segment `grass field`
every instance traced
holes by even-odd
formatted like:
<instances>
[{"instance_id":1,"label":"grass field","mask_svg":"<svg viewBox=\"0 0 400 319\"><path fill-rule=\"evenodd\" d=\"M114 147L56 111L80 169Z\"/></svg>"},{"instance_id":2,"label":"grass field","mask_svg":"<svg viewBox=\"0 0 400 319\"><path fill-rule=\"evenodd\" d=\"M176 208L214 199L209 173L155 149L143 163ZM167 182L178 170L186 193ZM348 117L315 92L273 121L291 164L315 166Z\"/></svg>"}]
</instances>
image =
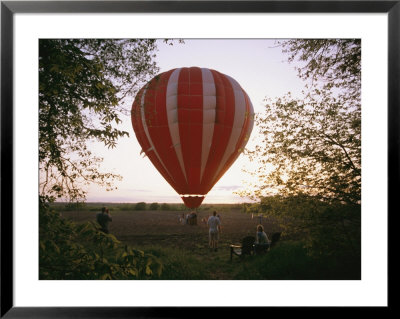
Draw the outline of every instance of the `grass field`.
<instances>
[{"instance_id":1,"label":"grass field","mask_svg":"<svg viewBox=\"0 0 400 319\"><path fill-rule=\"evenodd\" d=\"M309 256L304 248L300 239L286 234L270 252L263 256L249 256L242 260L235 256L231 262L229 244L234 243L239 244L242 238L248 235L255 235L256 227L259 223L258 217L243 212L239 205L225 205L207 208L198 212L198 225L192 225L180 224L179 219L184 211L178 210L134 210L120 209L116 206L110 206L111 215L113 219L109 227L110 233L123 243L157 257L163 265L163 271L160 279L173 280L212 280L216 279L227 280L258 280L262 279L281 280L299 280L360 279L360 266L357 260L347 258L340 260L333 258L324 258L317 260ZM210 251L208 244L208 226L201 220L209 217L215 208L221 217L222 227L218 252ZM66 210L58 209L63 217L79 224L89 221L94 222L98 209L86 207L82 210ZM273 233L281 230L278 224L269 218L263 218L262 223L269 238Z\"/></svg>"},{"instance_id":2,"label":"grass field","mask_svg":"<svg viewBox=\"0 0 400 319\"><path fill-rule=\"evenodd\" d=\"M174 265L174 269L170 269L167 279L207 279L233 279L236 273L241 270L243 263L235 256L234 260L230 263L230 251L229 244L234 243L240 243L241 239L249 234L254 236L259 222L258 217L243 213L240 208L231 208L225 206L222 210L218 210L222 224L222 231L220 235L218 252L208 250L208 226L201 220L209 218L213 210L198 211L197 225L186 225L179 222L182 211L119 211L113 210L111 214L113 219L109 227L110 233L116 236L118 240L135 248L150 252L161 259L168 272L168 265ZM83 211L61 211L62 216L77 223L95 220L96 211L81 210ZM274 232L279 231L279 227L264 217L262 223L267 234L270 235ZM192 264L190 270L184 267L188 264Z\"/></svg>"}]
</instances>

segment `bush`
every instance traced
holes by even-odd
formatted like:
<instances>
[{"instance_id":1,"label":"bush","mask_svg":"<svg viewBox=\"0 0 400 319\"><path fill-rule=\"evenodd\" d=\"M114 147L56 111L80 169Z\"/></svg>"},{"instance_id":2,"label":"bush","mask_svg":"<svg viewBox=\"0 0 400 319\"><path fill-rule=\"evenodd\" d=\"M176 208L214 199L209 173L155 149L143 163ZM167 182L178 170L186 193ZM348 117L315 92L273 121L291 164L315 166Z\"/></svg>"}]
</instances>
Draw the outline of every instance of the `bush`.
<instances>
[{"instance_id":1,"label":"bush","mask_svg":"<svg viewBox=\"0 0 400 319\"><path fill-rule=\"evenodd\" d=\"M361 279L361 272L360 261L356 256L344 258L338 258L327 256L322 256L316 257L310 255L302 242L298 241L287 241L279 243L265 255L259 256L252 256L240 264L244 267L237 273L235 279L248 280L252 279L255 280L357 280Z\"/></svg>"},{"instance_id":2,"label":"bush","mask_svg":"<svg viewBox=\"0 0 400 319\"><path fill-rule=\"evenodd\" d=\"M135 210L135 208L136 204L120 204L116 206L117 209L121 211L130 211Z\"/></svg>"},{"instance_id":3,"label":"bush","mask_svg":"<svg viewBox=\"0 0 400 319\"><path fill-rule=\"evenodd\" d=\"M39 279L57 280L106 279L144 279L159 278L162 273L162 265L155 256L131 248L122 244L113 235L100 232L94 223L89 223L78 225L61 217L59 213L49 209L49 205L39 198Z\"/></svg>"},{"instance_id":4,"label":"bush","mask_svg":"<svg viewBox=\"0 0 400 319\"><path fill-rule=\"evenodd\" d=\"M203 263L199 263L199 260L194 256L184 250L166 247L164 246L152 246L149 250L151 254L162 260L163 266L162 275L158 278L161 280L198 280L211 279L209 274L214 272L213 271L209 271L204 265Z\"/></svg>"},{"instance_id":5,"label":"bush","mask_svg":"<svg viewBox=\"0 0 400 319\"><path fill-rule=\"evenodd\" d=\"M278 195L262 198L260 204L254 204L255 212L258 205L258 209L262 214L267 214L269 218L274 218L282 226L284 235L296 236L303 239L309 254L316 256L334 256L341 258L346 255L354 255L361 259L361 206L338 203L330 203L302 194L295 196L286 197Z\"/></svg>"},{"instance_id":6,"label":"bush","mask_svg":"<svg viewBox=\"0 0 400 319\"><path fill-rule=\"evenodd\" d=\"M170 210L170 206L168 204L164 203L161 205L161 210Z\"/></svg>"},{"instance_id":7,"label":"bush","mask_svg":"<svg viewBox=\"0 0 400 319\"><path fill-rule=\"evenodd\" d=\"M158 210L160 206L157 202L153 202L155 203L151 203L149 207L149 210Z\"/></svg>"},{"instance_id":8,"label":"bush","mask_svg":"<svg viewBox=\"0 0 400 319\"><path fill-rule=\"evenodd\" d=\"M139 202L138 204L137 202L134 209L137 210L146 210L146 203L144 202Z\"/></svg>"},{"instance_id":9,"label":"bush","mask_svg":"<svg viewBox=\"0 0 400 319\"><path fill-rule=\"evenodd\" d=\"M65 210L68 211L82 210L86 208L86 204L83 202L70 202L65 205Z\"/></svg>"}]
</instances>

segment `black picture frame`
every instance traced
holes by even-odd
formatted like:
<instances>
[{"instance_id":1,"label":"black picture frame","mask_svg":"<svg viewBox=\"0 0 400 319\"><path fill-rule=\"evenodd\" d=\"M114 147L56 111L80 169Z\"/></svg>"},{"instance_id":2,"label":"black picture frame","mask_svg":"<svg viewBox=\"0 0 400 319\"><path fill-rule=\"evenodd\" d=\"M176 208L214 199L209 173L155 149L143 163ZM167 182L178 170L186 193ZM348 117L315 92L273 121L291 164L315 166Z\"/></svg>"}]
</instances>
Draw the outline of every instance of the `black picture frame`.
<instances>
[{"instance_id":1,"label":"black picture frame","mask_svg":"<svg viewBox=\"0 0 400 319\"><path fill-rule=\"evenodd\" d=\"M399 183L399 129L400 55L400 1L365 1L358 1L1 1L1 282L1 317L10 318L119 318L148 317L155 318L164 317L168 318L187 317L193 309L174 307L169 308L93 307L14 307L13 298L13 160L13 23L14 13L120 13L133 12L142 13L149 12L172 13L211 13L238 12L255 13L259 12L280 13L388 13L388 160L388 217L399 211L397 202ZM205 314L198 309L194 312L199 315ZM224 308L224 316L228 314ZM390 309L390 299L388 303Z\"/></svg>"}]
</instances>

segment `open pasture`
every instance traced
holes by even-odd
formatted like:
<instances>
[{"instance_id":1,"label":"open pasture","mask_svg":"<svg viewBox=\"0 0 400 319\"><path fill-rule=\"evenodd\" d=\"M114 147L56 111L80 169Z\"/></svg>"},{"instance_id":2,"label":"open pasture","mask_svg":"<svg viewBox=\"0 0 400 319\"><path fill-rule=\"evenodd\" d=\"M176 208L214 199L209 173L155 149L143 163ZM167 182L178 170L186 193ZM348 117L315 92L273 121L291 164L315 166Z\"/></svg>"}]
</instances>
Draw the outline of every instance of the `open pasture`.
<instances>
[{"instance_id":1,"label":"open pasture","mask_svg":"<svg viewBox=\"0 0 400 319\"><path fill-rule=\"evenodd\" d=\"M202 220L208 218L214 209L198 210L197 225L189 225L180 223L179 218L189 211L169 210L118 210L109 205L113 220L109 226L110 233L123 243L137 249L152 253L161 258L164 268L163 279L238 279L238 273L243 272L244 265L237 257L230 263L230 243L240 243L242 238L248 235L255 235L256 227L259 223L258 217L243 212L241 208L226 206L217 207L217 212L220 216L222 224L218 252L210 251L208 244L208 226ZM90 221L94 222L98 211L92 210L72 211L61 211L62 216L77 223ZM269 236L274 232L279 230L279 227L264 217L262 221L266 232Z\"/></svg>"},{"instance_id":2,"label":"open pasture","mask_svg":"<svg viewBox=\"0 0 400 319\"><path fill-rule=\"evenodd\" d=\"M181 224L179 220L183 213L189 213L178 209L170 210L146 210L122 209L116 205L107 205L110 209L113 220L110 224L110 233L123 243L133 248L144 251L158 258L163 267L162 274L159 279L174 280L222 280L229 280L236 279L243 280L256 279L288 280L333 279L360 279L360 268L359 261L356 256L344 254L342 258L324 256L317 258L309 256L301 240L292 234L285 234L276 247L264 256L252 256L243 260L236 257L230 262L230 243L240 243L242 238L248 235L255 235L256 227L259 223L259 218L243 212L241 206L217 206L203 209L198 212L197 225ZM208 244L208 227L202 220L207 219L215 208L220 215L222 222L222 231L220 238L218 252L210 251ZM63 217L79 224L89 221L95 222L96 214L100 209L96 206L78 210L69 210L57 209ZM278 224L268 217L263 217L262 223L268 235L281 230Z\"/></svg>"},{"instance_id":3,"label":"open pasture","mask_svg":"<svg viewBox=\"0 0 400 319\"><path fill-rule=\"evenodd\" d=\"M131 211L114 211L111 213L113 220L109 225L110 233L115 235L121 241L134 247L150 247L152 246L181 249L200 254L208 251L208 227L204 221L212 214L212 210L202 211L198 211L197 225L180 224L179 219L182 215L183 211L167 211L159 210L137 211ZM218 253L222 253L229 257L229 243L239 243L244 236L251 235L255 235L256 230L259 220L257 216L252 217L250 214L243 213L240 208L225 209L217 212L221 217L222 231L220 235L220 248ZM95 221L96 211L63 211L62 216L78 223L89 221ZM270 235L274 232L279 230L279 227L266 218L262 218L262 223L267 234Z\"/></svg>"}]
</instances>

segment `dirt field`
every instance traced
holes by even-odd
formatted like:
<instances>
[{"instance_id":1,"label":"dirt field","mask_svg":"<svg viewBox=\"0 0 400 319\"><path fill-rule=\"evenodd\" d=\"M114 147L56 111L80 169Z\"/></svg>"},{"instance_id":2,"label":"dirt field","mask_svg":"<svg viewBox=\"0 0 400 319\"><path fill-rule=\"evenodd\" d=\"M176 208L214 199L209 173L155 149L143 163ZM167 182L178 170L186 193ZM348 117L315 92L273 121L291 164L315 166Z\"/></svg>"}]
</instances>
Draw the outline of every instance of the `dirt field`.
<instances>
[{"instance_id":1,"label":"dirt field","mask_svg":"<svg viewBox=\"0 0 400 319\"><path fill-rule=\"evenodd\" d=\"M230 243L239 244L242 238L248 235L254 236L256 232L256 227L259 223L259 219L243 212L239 209L218 210L222 224L222 232L220 236L218 252L210 251L208 244L208 226L201 220L208 218L213 210L199 211L197 219L197 225L180 224L179 219L182 215L182 211L112 211L111 215L113 219L109 226L110 233L116 236L122 242L134 248L149 251L153 249L167 248L179 251L197 260L207 277L206 279L215 279L230 280L235 278L235 274L241 269L241 264L238 258L234 258L234 262L230 262ZM89 221L95 221L96 211L65 211L61 214L66 218L78 223ZM279 231L279 227L264 217L262 223L269 238L273 232Z\"/></svg>"},{"instance_id":2,"label":"dirt field","mask_svg":"<svg viewBox=\"0 0 400 319\"><path fill-rule=\"evenodd\" d=\"M115 235L119 240L133 246L168 246L192 251L201 253L204 249L208 250L208 226L201 220L210 217L211 211L199 211L197 219L197 225L188 225L179 223L179 218L183 212L175 211L158 211L117 211L111 213L113 220L110 224L109 228L111 233ZM222 230L219 243L220 250L228 250L230 243L239 243L241 239L247 235L255 235L256 227L259 222L258 217L243 213L240 209L233 209L229 211L217 212L220 216L222 225ZM76 212L72 211L70 212L62 212L63 216L76 222L95 221L96 212L90 211L84 211ZM270 236L274 231L279 231L279 227L275 225L265 218L263 218L262 223L268 236Z\"/></svg>"},{"instance_id":3,"label":"dirt field","mask_svg":"<svg viewBox=\"0 0 400 319\"><path fill-rule=\"evenodd\" d=\"M182 215L182 211L158 211L125 211L115 206L112 211L109 205L113 220L110 224L109 230L117 239L133 248L141 250L160 258L163 267L162 279L175 280L197 280L201 279L210 280L228 280L271 279L275 277L263 277L266 275L257 270L257 258L240 259L236 257L230 259L230 244L235 243L239 244L242 238L248 235L255 235L259 219L243 212L238 208L215 209L220 214L222 223L222 231L217 252L210 250L208 246L208 226L201 221L208 218L213 209L198 211L198 225L180 224L179 219ZM282 249L282 263L272 263L271 267L273 275L277 278L292 279L305 279L314 278L314 272L319 276L336 279L347 278L360 278L358 260L348 259L339 262L338 267L331 267L331 261L323 259L315 264L315 260L311 260L294 246L287 246L278 244L278 246L291 248L291 250ZM97 208L98 207L79 211L61 211L64 217L78 223L89 221L95 222ZM273 233L281 230L278 224L273 222L270 218L263 218L262 223L267 234L270 238ZM295 237L284 234L280 240L280 244L287 242ZM289 251L293 251L295 255L291 256L284 255ZM300 264L296 264L299 255Z\"/></svg>"}]
</instances>

